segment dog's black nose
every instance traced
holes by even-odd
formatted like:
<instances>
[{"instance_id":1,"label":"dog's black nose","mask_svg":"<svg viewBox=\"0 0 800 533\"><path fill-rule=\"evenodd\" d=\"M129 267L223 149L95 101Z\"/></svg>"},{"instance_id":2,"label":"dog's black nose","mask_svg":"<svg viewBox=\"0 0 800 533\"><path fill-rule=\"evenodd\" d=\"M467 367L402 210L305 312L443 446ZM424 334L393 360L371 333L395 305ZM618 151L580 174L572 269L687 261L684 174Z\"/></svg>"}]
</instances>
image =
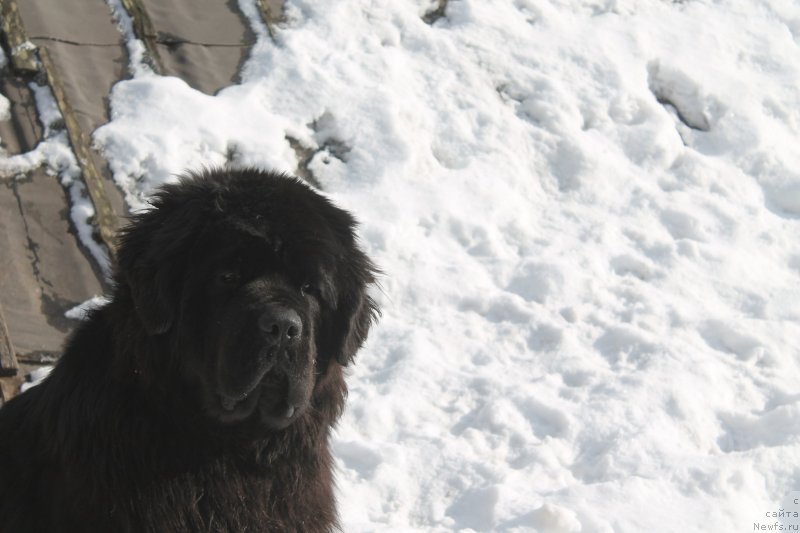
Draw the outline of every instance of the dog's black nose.
<instances>
[{"instance_id":1,"label":"dog's black nose","mask_svg":"<svg viewBox=\"0 0 800 533\"><path fill-rule=\"evenodd\" d=\"M261 330L267 333L269 339L276 344L285 343L290 343L299 339L302 333L303 324L297 312L291 309L281 307L271 309L264 313L259 319L258 323Z\"/></svg>"}]
</instances>

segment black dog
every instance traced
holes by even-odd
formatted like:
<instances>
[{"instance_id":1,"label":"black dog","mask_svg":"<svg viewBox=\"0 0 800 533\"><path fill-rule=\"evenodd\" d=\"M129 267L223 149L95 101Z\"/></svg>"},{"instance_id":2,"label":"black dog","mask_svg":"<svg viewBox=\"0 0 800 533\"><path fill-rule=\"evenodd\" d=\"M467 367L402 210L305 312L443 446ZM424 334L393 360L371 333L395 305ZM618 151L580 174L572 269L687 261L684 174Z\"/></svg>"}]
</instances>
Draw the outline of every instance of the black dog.
<instances>
[{"instance_id":1,"label":"black dog","mask_svg":"<svg viewBox=\"0 0 800 533\"><path fill-rule=\"evenodd\" d=\"M353 218L296 179L256 170L216 170L188 177L155 193L152 209L137 215L121 234L114 290L109 304L93 312L71 338L60 361L44 383L24 393L0 409L0 532L183 532L332 531L337 525L328 435L343 408L347 391L342 372L364 341L378 309L365 290L375 281L375 268L356 243Z\"/></svg>"}]
</instances>

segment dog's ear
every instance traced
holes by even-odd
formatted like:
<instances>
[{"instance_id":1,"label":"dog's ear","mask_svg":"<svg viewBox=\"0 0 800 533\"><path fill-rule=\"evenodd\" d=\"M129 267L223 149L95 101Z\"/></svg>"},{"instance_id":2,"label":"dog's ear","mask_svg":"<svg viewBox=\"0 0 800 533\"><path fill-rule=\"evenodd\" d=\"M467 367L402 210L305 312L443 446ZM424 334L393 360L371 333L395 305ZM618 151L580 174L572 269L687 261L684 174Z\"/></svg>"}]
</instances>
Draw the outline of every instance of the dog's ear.
<instances>
[{"instance_id":1,"label":"dog's ear","mask_svg":"<svg viewBox=\"0 0 800 533\"><path fill-rule=\"evenodd\" d=\"M336 316L339 323L334 330L333 346L337 362L344 367L352 361L356 353L365 341L372 323L376 321L379 314L377 306L373 300L366 294L367 290L363 289L357 293L345 298L339 303L339 307L336 312Z\"/></svg>"},{"instance_id":2,"label":"dog's ear","mask_svg":"<svg viewBox=\"0 0 800 533\"><path fill-rule=\"evenodd\" d=\"M377 304L367 293L367 287L375 281L376 270L365 256L359 251L356 255L356 259L349 264L347 271L344 275L349 280L341 283L335 307L330 318L330 322L328 334L328 351L337 361L340 365L345 366L352 362L355 355L367 338L371 325L376 321L380 314Z\"/></svg>"},{"instance_id":3,"label":"dog's ear","mask_svg":"<svg viewBox=\"0 0 800 533\"><path fill-rule=\"evenodd\" d=\"M163 334L170 330L176 319L180 299L181 275L185 271L187 258L202 223L199 218L203 211L192 200L179 204L173 201L169 186L163 188L152 200L153 208L133 216L130 225L121 231L117 255L116 284L126 285L130 292L137 316L149 335Z\"/></svg>"}]
</instances>

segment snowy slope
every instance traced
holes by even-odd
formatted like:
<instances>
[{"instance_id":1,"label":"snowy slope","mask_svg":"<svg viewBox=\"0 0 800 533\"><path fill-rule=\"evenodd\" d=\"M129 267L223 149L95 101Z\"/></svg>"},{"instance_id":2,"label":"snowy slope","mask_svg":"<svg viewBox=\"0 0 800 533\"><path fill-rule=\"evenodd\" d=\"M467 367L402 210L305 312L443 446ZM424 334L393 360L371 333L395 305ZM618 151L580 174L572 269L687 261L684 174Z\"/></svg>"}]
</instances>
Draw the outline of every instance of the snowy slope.
<instances>
[{"instance_id":1,"label":"snowy slope","mask_svg":"<svg viewBox=\"0 0 800 533\"><path fill-rule=\"evenodd\" d=\"M207 97L174 78L154 76L136 59L133 79L115 85L111 122L94 133L132 207L141 207L148 192L183 169L230 162L293 171L299 163L288 137L317 152L307 165L330 197L359 216L364 245L385 273L378 297L385 314L351 373L349 406L334 439L344 531L538 531L542 532L751 531L758 524L800 528L787 514L800 480L800 5L789 0L450 0L444 16L429 26L422 17L436 6L422 0L328 1L290 0L287 20L273 43L255 17L251 17L259 38L239 85ZM239 0L243 11L254 13L253 0Z\"/></svg>"}]
</instances>

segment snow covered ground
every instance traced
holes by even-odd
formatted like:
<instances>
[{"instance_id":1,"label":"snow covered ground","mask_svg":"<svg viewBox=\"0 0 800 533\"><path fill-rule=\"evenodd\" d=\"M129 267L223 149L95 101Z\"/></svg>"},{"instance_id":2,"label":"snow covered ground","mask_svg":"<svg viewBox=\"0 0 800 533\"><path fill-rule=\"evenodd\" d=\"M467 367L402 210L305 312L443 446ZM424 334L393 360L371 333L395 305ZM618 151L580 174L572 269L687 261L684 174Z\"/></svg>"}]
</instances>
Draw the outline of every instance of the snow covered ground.
<instances>
[{"instance_id":1,"label":"snow covered ground","mask_svg":"<svg viewBox=\"0 0 800 533\"><path fill-rule=\"evenodd\" d=\"M323 1L291 0L274 42L254 15L251 22L260 39L244 69L243 82L212 97L196 92L179 79L154 76L134 53L133 78L114 86L111 122L94 133L132 207L141 208L148 192L186 168L228 163L296 170L295 143L315 151L307 166L328 195L359 216L364 246L385 272L378 298L385 314L350 374L350 404L333 440L344 531L735 532L770 527L799 530L800 460L800 4L790 0L450 0L443 17L428 25L422 18L437 6L428 0ZM254 0L238 0L244 12L254 14Z\"/></svg>"}]
</instances>

